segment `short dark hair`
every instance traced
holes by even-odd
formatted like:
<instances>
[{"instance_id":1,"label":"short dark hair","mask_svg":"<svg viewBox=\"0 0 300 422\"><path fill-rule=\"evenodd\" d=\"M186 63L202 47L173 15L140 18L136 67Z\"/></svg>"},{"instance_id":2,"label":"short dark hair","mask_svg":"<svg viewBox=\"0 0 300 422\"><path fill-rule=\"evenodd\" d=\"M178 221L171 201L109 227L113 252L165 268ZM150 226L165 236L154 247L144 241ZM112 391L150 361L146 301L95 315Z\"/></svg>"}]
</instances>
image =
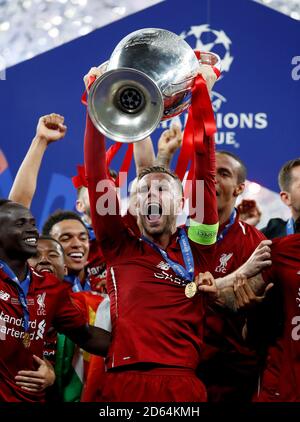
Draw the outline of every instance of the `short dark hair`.
<instances>
[{"instance_id":1,"label":"short dark hair","mask_svg":"<svg viewBox=\"0 0 300 422\"><path fill-rule=\"evenodd\" d=\"M87 230L85 225L83 221L80 216L76 213L72 211L57 210L52 214L51 214L45 222L42 228L42 235L51 236L50 234L53 226L58 223L65 220L76 220L80 222L84 227Z\"/></svg>"},{"instance_id":2,"label":"short dark hair","mask_svg":"<svg viewBox=\"0 0 300 422\"><path fill-rule=\"evenodd\" d=\"M6 206L8 204L13 203L12 201L7 199L1 198L0 199L0 208Z\"/></svg>"},{"instance_id":3,"label":"short dark hair","mask_svg":"<svg viewBox=\"0 0 300 422\"><path fill-rule=\"evenodd\" d=\"M158 173L167 174L177 181L181 188L181 192L183 193L183 187L181 181L177 175L175 173L168 169L162 166L152 166L150 167L144 168L138 175L138 181L142 179L145 176L152 173Z\"/></svg>"},{"instance_id":4,"label":"short dark hair","mask_svg":"<svg viewBox=\"0 0 300 422\"><path fill-rule=\"evenodd\" d=\"M291 182L292 182L292 169L296 167L300 166L300 158L295 158L297 159L290 160L285 163L280 170L278 177L278 182L281 190L284 191L289 191Z\"/></svg>"},{"instance_id":5,"label":"short dark hair","mask_svg":"<svg viewBox=\"0 0 300 422\"><path fill-rule=\"evenodd\" d=\"M238 173L238 178L237 182L239 183L243 183L246 181L247 175L247 171L246 167L244 163L236 154L223 150L218 150L217 149L216 154L220 154L228 156L232 158L240 164L240 167Z\"/></svg>"},{"instance_id":6,"label":"short dark hair","mask_svg":"<svg viewBox=\"0 0 300 422\"><path fill-rule=\"evenodd\" d=\"M118 173L113 169L109 168L108 171L109 169L109 173L110 177L114 179L115 180L117 179Z\"/></svg>"},{"instance_id":7,"label":"short dark hair","mask_svg":"<svg viewBox=\"0 0 300 422\"><path fill-rule=\"evenodd\" d=\"M41 235L38 240L40 241L41 240L49 240L57 243L59 246L62 252L63 256L65 255L63 247L59 241L52 237L48 235Z\"/></svg>"},{"instance_id":8,"label":"short dark hair","mask_svg":"<svg viewBox=\"0 0 300 422\"><path fill-rule=\"evenodd\" d=\"M13 207L19 207L30 211L28 208L19 203L8 199L2 198L0 198L0 212L1 210L4 214L7 210L5 209L9 209Z\"/></svg>"}]
</instances>

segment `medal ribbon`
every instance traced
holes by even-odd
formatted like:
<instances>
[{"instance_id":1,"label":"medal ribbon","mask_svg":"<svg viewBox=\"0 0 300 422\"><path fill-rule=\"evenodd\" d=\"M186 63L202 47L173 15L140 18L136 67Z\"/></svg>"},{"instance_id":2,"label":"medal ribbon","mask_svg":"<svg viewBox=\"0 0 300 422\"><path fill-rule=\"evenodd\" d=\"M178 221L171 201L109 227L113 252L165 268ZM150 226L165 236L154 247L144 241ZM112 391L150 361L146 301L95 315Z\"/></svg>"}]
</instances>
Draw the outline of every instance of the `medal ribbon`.
<instances>
[{"instance_id":1,"label":"medal ribbon","mask_svg":"<svg viewBox=\"0 0 300 422\"><path fill-rule=\"evenodd\" d=\"M180 227L179 232L179 242L184 261L186 268L174 261L170 259L166 251L162 249L157 245L153 242L148 239L144 236L141 236L141 239L144 241L156 251L160 253L163 258L170 266L175 273L181 278L191 283L194 279L194 261L193 256L188 238L186 233L184 229ZM188 283L184 283L185 286Z\"/></svg>"},{"instance_id":2,"label":"medal ribbon","mask_svg":"<svg viewBox=\"0 0 300 422\"><path fill-rule=\"evenodd\" d=\"M85 224L87 231L88 229L89 239L91 241L92 241L96 239L95 233L94 230L91 225L86 224L86 226Z\"/></svg>"},{"instance_id":3,"label":"medal ribbon","mask_svg":"<svg viewBox=\"0 0 300 422\"><path fill-rule=\"evenodd\" d=\"M178 158L176 170L175 171L179 178L182 180L188 166L190 159L193 166L193 149L197 152L201 153L203 149L203 143L204 135L211 137L217 130L210 98L204 78L200 75L197 75L192 91L192 98L187 121L183 136L183 144ZM200 59L200 51L195 51L197 58ZM191 170L187 178L190 179L193 177Z\"/></svg>"},{"instance_id":4,"label":"medal ribbon","mask_svg":"<svg viewBox=\"0 0 300 422\"><path fill-rule=\"evenodd\" d=\"M235 208L234 209L231 214L230 217L228 224L226 225L222 231L222 232L217 235L217 242L222 241L225 236L230 228L234 223L236 218L237 212Z\"/></svg>"},{"instance_id":5,"label":"medal ribbon","mask_svg":"<svg viewBox=\"0 0 300 422\"><path fill-rule=\"evenodd\" d=\"M289 219L286 224L286 235L291 235L295 233L294 222L293 218L292 217L290 218Z\"/></svg>"},{"instance_id":6,"label":"medal ribbon","mask_svg":"<svg viewBox=\"0 0 300 422\"><path fill-rule=\"evenodd\" d=\"M77 276L71 275L69 275L64 277L64 280L72 285L72 291L76 293L78 292L87 291L91 291L91 287L90 282L88 276L85 280L83 288L80 281L80 280Z\"/></svg>"},{"instance_id":7,"label":"medal ribbon","mask_svg":"<svg viewBox=\"0 0 300 422\"><path fill-rule=\"evenodd\" d=\"M29 329L29 320L30 318L27 303L26 297L28 293L31 277L29 268L25 279L21 283L15 274L12 270L4 261L0 260L0 268L14 284L17 288L19 301L21 305L23 313L24 325L24 330L26 333Z\"/></svg>"}]
</instances>

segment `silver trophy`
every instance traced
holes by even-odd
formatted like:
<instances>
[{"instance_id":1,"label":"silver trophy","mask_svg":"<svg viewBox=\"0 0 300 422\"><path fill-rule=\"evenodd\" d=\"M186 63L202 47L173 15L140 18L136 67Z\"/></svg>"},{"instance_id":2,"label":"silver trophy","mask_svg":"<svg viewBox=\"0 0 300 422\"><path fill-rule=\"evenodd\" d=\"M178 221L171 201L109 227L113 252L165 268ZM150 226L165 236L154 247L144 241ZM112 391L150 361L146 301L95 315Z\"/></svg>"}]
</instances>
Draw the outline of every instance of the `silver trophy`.
<instances>
[{"instance_id":1,"label":"silver trophy","mask_svg":"<svg viewBox=\"0 0 300 422\"><path fill-rule=\"evenodd\" d=\"M118 142L130 143L144 139L154 131L162 120L166 120L172 118L186 110L191 102L191 90L199 70L199 62L192 48L181 38L172 32L161 29L149 28L136 31L126 36L115 48L109 60L101 65L107 71L92 85L88 98L88 112L96 128L107 137ZM214 53L201 53L201 64L219 65L221 59Z\"/></svg>"}]
</instances>

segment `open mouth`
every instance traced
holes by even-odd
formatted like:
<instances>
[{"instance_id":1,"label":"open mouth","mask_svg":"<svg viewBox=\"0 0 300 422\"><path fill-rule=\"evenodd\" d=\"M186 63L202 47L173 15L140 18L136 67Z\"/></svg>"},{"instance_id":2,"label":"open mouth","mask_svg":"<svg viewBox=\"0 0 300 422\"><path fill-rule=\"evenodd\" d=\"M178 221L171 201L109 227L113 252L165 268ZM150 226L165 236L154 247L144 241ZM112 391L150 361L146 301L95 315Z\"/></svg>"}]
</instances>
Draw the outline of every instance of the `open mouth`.
<instances>
[{"instance_id":1,"label":"open mouth","mask_svg":"<svg viewBox=\"0 0 300 422\"><path fill-rule=\"evenodd\" d=\"M162 215L162 208L160 204L158 203L149 203L147 207L147 212L146 217L148 221L153 222L158 222L160 219Z\"/></svg>"},{"instance_id":2,"label":"open mouth","mask_svg":"<svg viewBox=\"0 0 300 422\"><path fill-rule=\"evenodd\" d=\"M53 274L54 272L52 268L53 267L38 267L37 270L40 273L49 273Z\"/></svg>"},{"instance_id":3,"label":"open mouth","mask_svg":"<svg viewBox=\"0 0 300 422\"><path fill-rule=\"evenodd\" d=\"M73 253L69 253L68 256L69 257L73 260L76 261L81 261L83 259L84 255L84 253L82 252L71 252Z\"/></svg>"},{"instance_id":4,"label":"open mouth","mask_svg":"<svg viewBox=\"0 0 300 422\"><path fill-rule=\"evenodd\" d=\"M37 244L38 239L35 237L27 237L29 238L25 238L24 241L26 245L32 246L36 246Z\"/></svg>"}]
</instances>

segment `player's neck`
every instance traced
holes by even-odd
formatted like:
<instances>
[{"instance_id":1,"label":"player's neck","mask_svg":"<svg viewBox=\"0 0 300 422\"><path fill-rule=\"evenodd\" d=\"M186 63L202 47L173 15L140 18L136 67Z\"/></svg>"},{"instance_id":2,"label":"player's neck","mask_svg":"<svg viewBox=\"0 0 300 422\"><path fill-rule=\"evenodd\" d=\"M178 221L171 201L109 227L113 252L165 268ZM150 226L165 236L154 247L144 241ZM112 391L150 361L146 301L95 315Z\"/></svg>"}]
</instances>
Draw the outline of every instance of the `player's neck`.
<instances>
[{"instance_id":1,"label":"player's neck","mask_svg":"<svg viewBox=\"0 0 300 422\"><path fill-rule=\"evenodd\" d=\"M298 212L295 210L291 209L292 217L295 223L298 219L300 219L300 212Z\"/></svg>"},{"instance_id":2,"label":"player's neck","mask_svg":"<svg viewBox=\"0 0 300 422\"><path fill-rule=\"evenodd\" d=\"M80 282L85 280L86 277L85 270L84 268L80 270L74 270L68 269L68 275L74 276L78 278L80 281Z\"/></svg>"},{"instance_id":3,"label":"player's neck","mask_svg":"<svg viewBox=\"0 0 300 422\"><path fill-rule=\"evenodd\" d=\"M168 245L169 245L172 234L173 233L168 232L167 233L163 233L158 235L151 235L147 233L144 233L144 236L148 239L154 243L162 249L167 249Z\"/></svg>"},{"instance_id":4,"label":"player's neck","mask_svg":"<svg viewBox=\"0 0 300 422\"><path fill-rule=\"evenodd\" d=\"M232 212L234 208L234 204L228 204L223 208L218 210L219 223L219 227L220 226L228 221Z\"/></svg>"},{"instance_id":5,"label":"player's neck","mask_svg":"<svg viewBox=\"0 0 300 422\"><path fill-rule=\"evenodd\" d=\"M20 259L11 259L4 254L0 254L0 259L6 263L11 269L20 281L24 280L26 276L28 268L27 263L26 261L20 261Z\"/></svg>"}]
</instances>

